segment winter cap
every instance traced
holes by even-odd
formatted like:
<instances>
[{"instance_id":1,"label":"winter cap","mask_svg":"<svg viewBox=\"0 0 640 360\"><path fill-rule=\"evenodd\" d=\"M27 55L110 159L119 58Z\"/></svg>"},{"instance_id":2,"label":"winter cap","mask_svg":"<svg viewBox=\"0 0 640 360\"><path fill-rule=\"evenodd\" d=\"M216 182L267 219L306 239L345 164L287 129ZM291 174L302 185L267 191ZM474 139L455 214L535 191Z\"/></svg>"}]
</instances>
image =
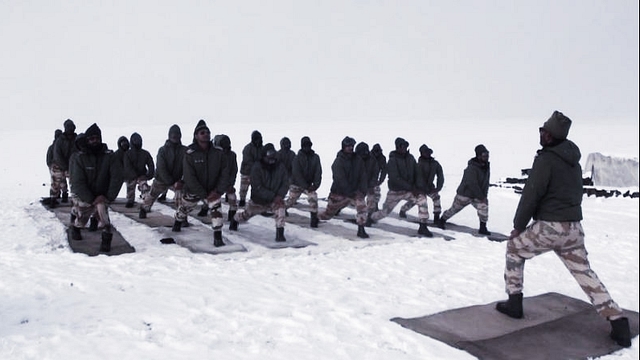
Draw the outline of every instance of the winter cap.
<instances>
[{"instance_id":1,"label":"winter cap","mask_svg":"<svg viewBox=\"0 0 640 360\"><path fill-rule=\"evenodd\" d=\"M74 144L77 150L82 151L86 148L87 144L87 137L85 133L81 133L76 136L76 138Z\"/></svg>"},{"instance_id":2,"label":"winter cap","mask_svg":"<svg viewBox=\"0 0 640 360\"><path fill-rule=\"evenodd\" d=\"M355 146L356 142L355 139L352 138L348 136L346 136L342 141L341 145L343 149L344 148L348 146Z\"/></svg>"},{"instance_id":3,"label":"winter cap","mask_svg":"<svg viewBox=\"0 0 640 360\"><path fill-rule=\"evenodd\" d=\"M381 153L382 151L382 149L379 143L375 143L377 144L374 144L371 150L371 152L376 153Z\"/></svg>"},{"instance_id":4,"label":"winter cap","mask_svg":"<svg viewBox=\"0 0 640 360\"><path fill-rule=\"evenodd\" d=\"M88 139L93 136L98 136L102 141L101 135L101 131L97 124L95 123L94 122L85 132L85 134L87 138Z\"/></svg>"},{"instance_id":5,"label":"winter cap","mask_svg":"<svg viewBox=\"0 0 640 360\"><path fill-rule=\"evenodd\" d=\"M182 136L180 127L176 124L175 124L171 126L168 132L168 134L169 138L172 134L176 134L181 137Z\"/></svg>"},{"instance_id":6,"label":"winter cap","mask_svg":"<svg viewBox=\"0 0 640 360\"><path fill-rule=\"evenodd\" d=\"M206 123L203 119L200 119L197 124L194 130L194 136L201 130L205 129L208 131L210 131Z\"/></svg>"},{"instance_id":7,"label":"winter cap","mask_svg":"<svg viewBox=\"0 0 640 360\"><path fill-rule=\"evenodd\" d=\"M486 152L486 153L490 153L489 152L485 146L481 144L475 147L475 150L476 156L479 156Z\"/></svg>"},{"instance_id":8,"label":"winter cap","mask_svg":"<svg viewBox=\"0 0 640 360\"><path fill-rule=\"evenodd\" d=\"M429 148L426 144L423 144L419 149L420 153L423 154L431 155L433 152L433 150Z\"/></svg>"},{"instance_id":9,"label":"winter cap","mask_svg":"<svg viewBox=\"0 0 640 360\"><path fill-rule=\"evenodd\" d=\"M313 144L308 136L305 136L301 138L301 147L305 148L304 147L306 146L311 147Z\"/></svg>"},{"instance_id":10,"label":"winter cap","mask_svg":"<svg viewBox=\"0 0 640 360\"><path fill-rule=\"evenodd\" d=\"M553 138L560 140L566 140L572 121L562 113L558 111L554 111L550 118L545 122L541 128L547 131L551 134Z\"/></svg>"},{"instance_id":11,"label":"winter cap","mask_svg":"<svg viewBox=\"0 0 640 360\"><path fill-rule=\"evenodd\" d=\"M60 129L56 129L54 133L54 139L57 139L61 134L62 136L63 131Z\"/></svg>"},{"instance_id":12,"label":"winter cap","mask_svg":"<svg viewBox=\"0 0 640 360\"><path fill-rule=\"evenodd\" d=\"M117 142L117 146L119 149L123 148L123 144L127 144L126 145L123 150L128 150L129 148L129 140L124 136L120 136Z\"/></svg>"},{"instance_id":13,"label":"winter cap","mask_svg":"<svg viewBox=\"0 0 640 360\"><path fill-rule=\"evenodd\" d=\"M399 148L403 146L408 147L409 145L409 143L404 139L400 137L399 137L395 139L395 144L396 148Z\"/></svg>"}]
</instances>

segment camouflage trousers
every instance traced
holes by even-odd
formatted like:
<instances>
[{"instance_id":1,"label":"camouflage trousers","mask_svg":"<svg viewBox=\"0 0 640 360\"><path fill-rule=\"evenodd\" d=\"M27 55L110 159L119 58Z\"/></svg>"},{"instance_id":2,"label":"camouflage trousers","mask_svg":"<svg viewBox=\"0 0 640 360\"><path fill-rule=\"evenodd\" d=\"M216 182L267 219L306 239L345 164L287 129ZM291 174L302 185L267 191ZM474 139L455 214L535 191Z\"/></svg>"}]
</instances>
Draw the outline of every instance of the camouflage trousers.
<instances>
[{"instance_id":1,"label":"camouflage trousers","mask_svg":"<svg viewBox=\"0 0 640 360\"><path fill-rule=\"evenodd\" d=\"M111 224L109 216L108 207L108 203L100 203L95 205L81 201L78 197L73 197L72 200L73 206L70 213L76 216L74 223L72 225L79 228L84 228L91 217L91 216L95 216L98 221L98 227L104 227L105 231L109 232L111 228Z\"/></svg>"},{"instance_id":2,"label":"camouflage trousers","mask_svg":"<svg viewBox=\"0 0 640 360\"><path fill-rule=\"evenodd\" d=\"M150 191L150 187L147 180L126 180L126 197L127 201L131 202L135 201L135 196L136 184L138 190L141 194L140 195L143 199L146 193Z\"/></svg>"},{"instance_id":3,"label":"camouflage trousers","mask_svg":"<svg viewBox=\"0 0 640 360\"><path fill-rule=\"evenodd\" d=\"M174 193L174 203L177 209L180 205L182 194L182 190L176 190L173 184L164 184L154 179L151 186L150 190L147 192L142 194L143 203L141 207L148 212L151 208L160 195L165 194L168 190L172 190Z\"/></svg>"},{"instance_id":4,"label":"camouflage trousers","mask_svg":"<svg viewBox=\"0 0 640 360\"><path fill-rule=\"evenodd\" d=\"M197 196L197 195L185 193L183 192L182 198L180 199L180 203L175 214L175 220L181 222L187 221L188 214L202 201L206 203L208 207L208 215L211 220L211 226L214 231L221 231L223 224L223 219L222 214L219 210L221 201L220 199L210 202Z\"/></svg>"},{"instance_id":5,"label":"camouflage trousers","mask_svg":"<svg viewBox=\"0 0 640 360\"><path fill-rule=\"evenodd\" d=\"M367 211L369 213L373 213L373 212L378 210L378 205L381 199L381 191L380 186L374 186L368 190L366 197L366 201Z\"/></svg>"},{"instance_id":6,"label":"camouflage trousers","mask_svg":"<svg viewBox=\"0 0 640 360\"><path fill-rule=\"evenodd\" d=\"M245 200L247 196L249 187L251 183L249 175L242 175L241 173L240 178L240 183L239 196L240 200Z\"/></svg>"},{"instance_id":7,"label":"camouflage trousers","mask_svg":"<svg viewBox=\"0 0 640 360\"><path fill-rule=\"evenodd\" d=\"M310 208L310 212L314 213L318 213L318 196L316 191L310 191L306 190L301 187L294 185L290 185L289 190L288 197L285 202L286 208L289 208L296 204L297 201L303 193L307 196L307 200Z\"/></svg>"},{"instance_id":8,"label":"camouflage trousers","mask_svg":"<svg viewBox=\"0 0 640 360\"><path fill-rule=\"evenodd\" d=\"M51 185L50 186L50 197L56 197L54 198L60 197L61 193L68 192L68 183L67 179L69 178L69 172L59 169L61 168L54 163L50 168Z\"/></svg>"},{"instance_id":9,"label":"camouflage trousers","mask_svg":"<svg viewBox=\"0 0 640 360\"><path fill-rule=\"evenodd\" d=\"M408 191L393 191L389 190L387 194L386 198L381 210L375 212L371 215L371 219L375 221L379 220L387 216L396 206L400 201L404 200L418 205L419 213L419 219L420 223L426 223L429 215L426 196L422 194L416 195Z\"/></svg>"},{"instance_id":10,"label":"camouflage trousers","mask_svg":"<svg viewBox=\"0 0 640 360\"><path fill-rule=\"evenodd\" d=\"M356 221L358 225L365 225L367 217L367 209L364 197L360 197L352 198L332 193L329 193L328 202L326 209L317 215L320 220L328 220L334 217L339 211L348 206L354 206L356 209Z\"/></svg>"},{"instance_id":11,"label":"camouflage trousers","mask_svg":"<svg viewBox=\"0 0 640 360\"><path fill-rule=\"evenodd\" d=\"M612 317L618 317L623 313L618 304L612 299L605 286L599 279L595 272L591 269L584 243L584 232L580 222L559 222L537 221L532 224L518 236L508 241L506 253L506 263L504 275L506 293L511 294L521 293L523 289L524 266L526 260L547 252L552 251L557 255L576 280L600 315L608 319Z\"/></svg>"},{"instance_id":12,"label":"camouflage trousers","mask_svg":"<svg viewBox=\"0 0 640 360\"><path fill-rule=\"evenodd\" d=\"M246 204L245 209L234 216L234 219L240 223L245 222L255 215L261 214L265 212L273 212L274 214L275 224L276 228L284 228L285 224L285 212L286 208L283 202L278 203L280 204L273 203L266 205L261 205L249 200Z\"/></svg>"},{"instance_id":13,"label":"camouflage trousers","mask_svg":"<svg viewBox=\"0 0 640 360\"><path fill-rule=\"evenodd\" d=\"M441 213L442 210L441 205L441 198L438 192L432 192L434 193L426 194L426 196L432 199L433 203L433 213L435 214L437 213ZM415 206L416 203L410 200L409 200L402 206L400 210L406 212L408 211Z\"/></svg>"},{"instance_id":14,"label":"camouflage trousers","mask_svg":"<svg viewBox=\"0 0 640 360\"><path fill-rule=\"evenodd\" d=\"M443 213L442 218L449 219L460 211L465 207L470 204L477 210L477 214L480 222L488 222L488 199L485 201L481 201L478 199L469 198L461 195L456 195L453 202L452 206Z\"/></svg>"}]
</instances>

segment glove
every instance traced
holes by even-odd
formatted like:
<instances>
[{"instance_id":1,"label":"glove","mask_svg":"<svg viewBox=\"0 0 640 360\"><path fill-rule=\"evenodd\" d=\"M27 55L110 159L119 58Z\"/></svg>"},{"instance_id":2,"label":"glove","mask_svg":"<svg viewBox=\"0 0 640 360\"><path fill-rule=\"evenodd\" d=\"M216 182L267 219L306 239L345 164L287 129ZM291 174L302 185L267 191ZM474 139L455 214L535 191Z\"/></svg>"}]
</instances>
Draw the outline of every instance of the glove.
<instances>
[{"instance_id":1,"label":"glove","mask_svg":"<svg viewBox=\"0 0 640 360\"><path fill-rule=\"evenodd\" d=\"M273 198L273 203L278 206L284 206L284 200L281 196L277 196Z\"/></svg>"},{"instance_id":2,"label":"glove","mask_svg":"<svg viewBox=\"0 0 640 360\"><path fill-rule=\"evenodd\" d=\"M93 202L92 205L94 205L94 206L101 203L106 203L107 201L106 197L104 195L100 195L96 197Z\"/></svg>"},{"instance_id":3,"label":"glove","mask_svg":"<svg viewBox=\"0 0 640 360\"><path fill-rule=\"evenodd\" d=\"M183 188L184 182L180 180L180 181L175 182L174 185L174 189L177 190L182 190Z\"/></svg>"}]
</instances>

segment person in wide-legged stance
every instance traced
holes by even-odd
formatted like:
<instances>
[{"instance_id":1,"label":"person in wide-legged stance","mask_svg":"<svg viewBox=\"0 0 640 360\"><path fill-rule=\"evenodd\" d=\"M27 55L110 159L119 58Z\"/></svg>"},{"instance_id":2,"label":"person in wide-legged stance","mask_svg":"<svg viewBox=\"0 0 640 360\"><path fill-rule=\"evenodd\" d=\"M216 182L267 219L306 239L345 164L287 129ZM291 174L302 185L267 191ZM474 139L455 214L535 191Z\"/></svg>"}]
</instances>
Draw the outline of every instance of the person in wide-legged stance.
<instances>
[{"instance_id":1,"label":"person in wide-legged stance","mask_svg":"<svg viewBox=\"0 0 640 360\"><path fill-rule=\"evenodd\" d=\"M584 232L581 224L582 216L581 204L583 195L582 170L579 162L581 154L577 145L566 138L572 121L561 112L555 111L539 130L540 142L542 149L538 151L521 196L514 219L514 228L511 232L507 245L504 278L508 300L496 304L496 310L513 318L522 318L524 314L522 305L523 295L523 278L525 261L543 253L554 251L577 281L599 314L610 321L612 329L610 335L620 346L627 347L631 346L629 323L618 304L612 299L605 286L591 268L584 242Z\"/></svg>"},{"instance_id":2,"label":"person in wide-legged stance","mask_svg":"<svg viewBox=\"0 0 640 360\"><path fill-rule=\"evenodd\" d=\"M485 146L481 144L475 147L475 152L476 156L468 161L466 169L464 171L462 179L456 191L456 195L450 208L445 211L436 223L441 229L445 229L446 221L470 204L477 210L477 214L480 222L479 233L485 235L491 235L487 228L488 215L489 211L488 196L488 192L490 184L490 173L489 152Z\"/></svg>"},{"instance_id":3,"label":"person in wide-legged stance","mask_svg":"<svg viewBox=\"0 0 640 360\"><path fill-rule=\"evenodd\" d=\"M322 176L322 168L319 155L311 148L313 144L311 140L308 136L301 137L301 147L292 162L292 173L288 196L285 202L287 208L294 206L299 198L304 193L307 197L310 209L310 227L317 228L319 222L317 214L318 212L318 199L317 190L321 184Z\"/></svg>"}]
</instances>

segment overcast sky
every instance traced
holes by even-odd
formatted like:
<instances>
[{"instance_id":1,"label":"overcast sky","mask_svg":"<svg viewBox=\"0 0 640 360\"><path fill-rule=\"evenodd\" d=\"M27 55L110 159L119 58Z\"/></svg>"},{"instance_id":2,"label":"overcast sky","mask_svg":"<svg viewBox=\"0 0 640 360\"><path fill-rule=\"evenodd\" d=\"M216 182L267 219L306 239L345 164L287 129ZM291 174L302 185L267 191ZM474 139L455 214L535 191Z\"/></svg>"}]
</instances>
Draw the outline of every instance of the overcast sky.
<instances>
[{"instance_id":1,"label":"overcast sky","mask_svg":"<svg viewBox=\"0 0 640 360\"><path fill-rule=\"evenodd\" d=\"M27 126L36 123L58 128L67 117L80 120L84 125L95 121L105 125L154 122L165 123L202 118L226 121L289 119L293 121L319 121L326 118L359 121L409 119L422 120L429 124L442 120L487 120L547 117L556 108L576 118L638 123L638 43L638 0L447 1L356 1L352 0L308 1L162 1L31 1L3 0L0 4L0 109L3 120Z\"/></svg>"}]
</instances>

